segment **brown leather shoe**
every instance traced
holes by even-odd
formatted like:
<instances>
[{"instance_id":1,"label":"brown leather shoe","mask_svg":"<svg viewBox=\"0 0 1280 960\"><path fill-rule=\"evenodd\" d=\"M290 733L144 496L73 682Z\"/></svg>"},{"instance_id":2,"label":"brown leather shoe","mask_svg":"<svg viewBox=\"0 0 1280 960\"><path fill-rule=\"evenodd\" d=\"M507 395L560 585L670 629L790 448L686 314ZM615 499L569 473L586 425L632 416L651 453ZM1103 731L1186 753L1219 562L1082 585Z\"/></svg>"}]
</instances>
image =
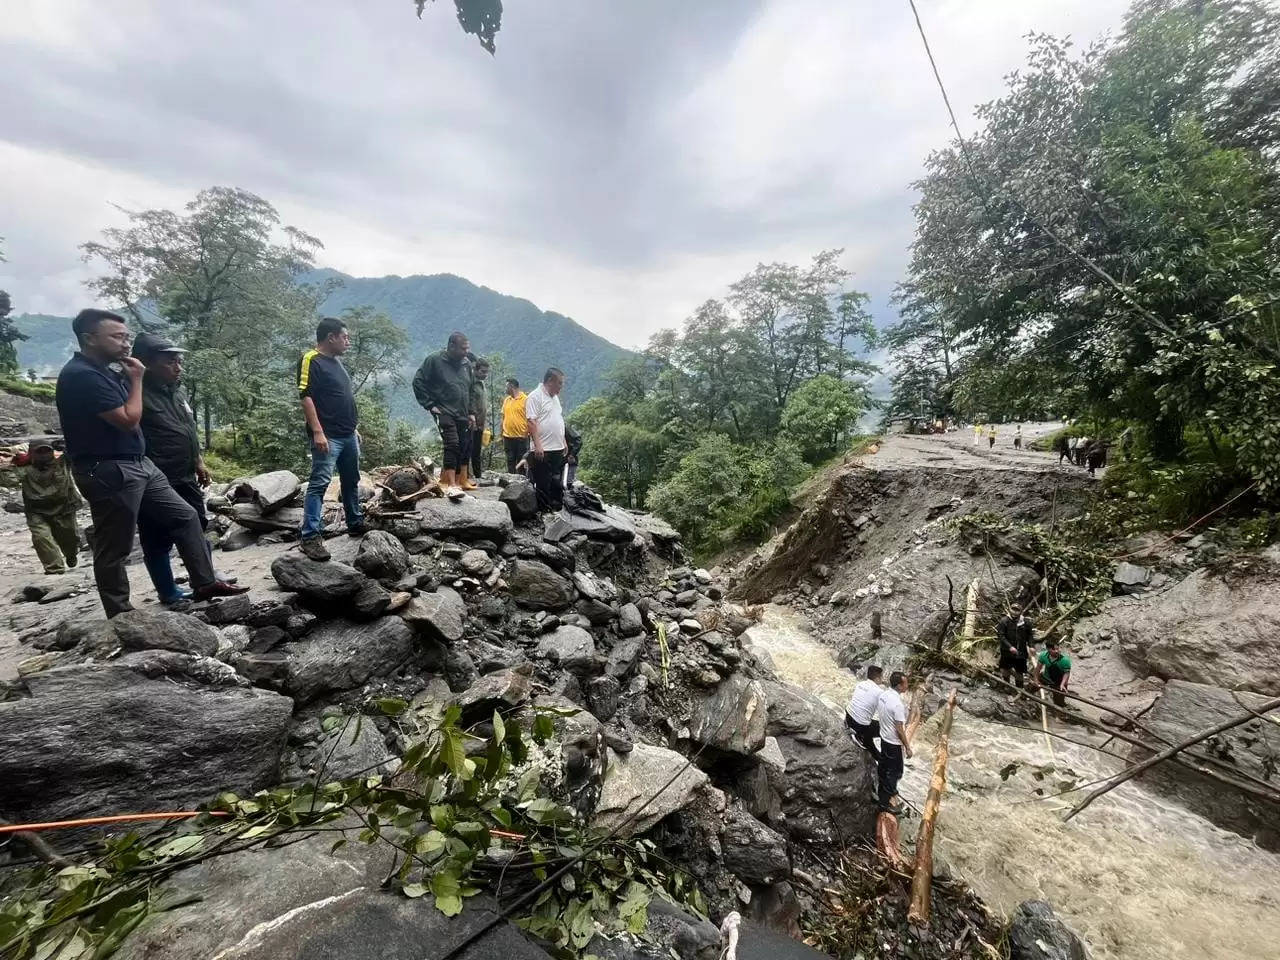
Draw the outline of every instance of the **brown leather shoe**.
<instances>
[{"instance_id":1,"label":"brown leather shoe","mask_svg":"<svg viewBox=\"0 0 1280 960\"><path fill-rule=\"evenodd\" d=\"M249 587L233 584L220 580L216 580L211 584L195 589L193 599L197 601L201 601L216 597L234 596L249 592Z\"/></svg>"}]
</instances>

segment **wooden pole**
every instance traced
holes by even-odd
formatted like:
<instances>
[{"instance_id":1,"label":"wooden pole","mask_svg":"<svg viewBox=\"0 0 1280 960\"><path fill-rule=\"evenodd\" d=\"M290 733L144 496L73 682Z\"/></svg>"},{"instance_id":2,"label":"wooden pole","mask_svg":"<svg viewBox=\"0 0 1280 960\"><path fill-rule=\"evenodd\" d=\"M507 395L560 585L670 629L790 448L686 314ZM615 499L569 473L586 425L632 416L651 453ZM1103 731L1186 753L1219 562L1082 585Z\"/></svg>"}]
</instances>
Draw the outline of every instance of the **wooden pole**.
<instances>
[{"instance_id":1,"label":"wooden pole","mask_svg":"<svg viewBox=\"0 0 1280 960\"><path fill-rule=\"evenodd\" d=\"M1164 761L1171 758L1184 749L1220 733L1258 718L1263 714L1280 707L1280 698L1274 698L1259 705L1256 710L1249 710L1245 713L1223 722L1156 754L1148 759L1129 768L1108 783L1093 792L1073 808L1063 820L1067 822L1088 806L1096 799L1123 783Z\"/></svg>"},{"instance_id":2,"label":"wooden pole","mask_svg":"<svg viewBox=\"0 0 1280 960\"><path fill-rule=\"evenodd\" d=\"M917 837L910 907L908 915L908 922L919 925L926 925L929 920L931 905L931 881L933 869L932 849L936 817L946 785L946 771L949 749L949 735L953 720L957 692L954 688L948 697L935 749L932 776Z\"/></svg>"}]
</instances>

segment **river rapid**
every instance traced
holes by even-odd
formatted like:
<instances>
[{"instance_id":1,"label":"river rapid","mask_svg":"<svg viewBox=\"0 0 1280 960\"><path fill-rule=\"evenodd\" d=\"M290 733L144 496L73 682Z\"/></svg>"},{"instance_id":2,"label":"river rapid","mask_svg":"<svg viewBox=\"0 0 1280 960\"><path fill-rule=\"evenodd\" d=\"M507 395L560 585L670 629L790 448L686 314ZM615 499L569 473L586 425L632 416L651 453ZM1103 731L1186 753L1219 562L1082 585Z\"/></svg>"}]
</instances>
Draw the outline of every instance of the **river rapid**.
<instances>
[{"instance_id":1,"label":"river rapid","mask_svg":"<svg viewBox=\"0 0 1280 960\"><path fill-rule=\"evenodd\" d=\"M1121 762L1088 749L982 719L958 709L951 734L947 792L940 813L934 851L991 906L1008 915L1025 899L1047 899L1089 942L1096 957L1124 960L1200 959L1271 960L1280 955L1280 857L1131 782L1112 790L1067 824L1061 818L1085 792L1045 800L1046 796L1110 776L1123 767ZM745 635L756 652L768 654L781 678L826 698L839 711L856 681L809 632L805 620L784 608L769 605L762 621ZM927 792L939 716L922 724L901 785L902 795L919 810ZM903 820L904 842L915 834L918 818ZM1050 718L1051 729L1065 731L1067 725ZM1067 735L1084 737L1076 727Z\"/></svg>"}]
</instances>

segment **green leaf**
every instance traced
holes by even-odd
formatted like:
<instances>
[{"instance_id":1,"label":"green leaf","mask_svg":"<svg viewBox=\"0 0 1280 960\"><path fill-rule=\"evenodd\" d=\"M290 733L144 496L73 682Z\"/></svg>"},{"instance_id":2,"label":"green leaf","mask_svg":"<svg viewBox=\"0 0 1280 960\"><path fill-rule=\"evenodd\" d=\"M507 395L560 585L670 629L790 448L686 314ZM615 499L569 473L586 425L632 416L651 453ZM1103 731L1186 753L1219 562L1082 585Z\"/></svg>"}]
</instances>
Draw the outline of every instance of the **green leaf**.
<instances>
[{"instance_id":1,"label":"green leaf","mask_svg":"<svg viewBox=\"0 0 1280 960\"><path fill-rule=\"evenodd\" d=\"M554 724L550 716L545 713L539 713L535 718L533 726L533 737L535 741L540 744L544 744L554 736Z\"/></svg>"},{"instance_id":2,"label":"green leaf","mask_svg":"<svg viewBox=\"0 0 1280 960\"><path fill-rule=\"evenodd\" d=\"M428 887L421 883L411 883L403 886L402 891L404 895L412 899L420 898L428 892Z\"/></svg>"},{"instance_id":3,"label":"green leaf","mask_svg":"<svg viewBox=\"0 0 1280 960\"><path fill-rule=\"evenodd\" d=\"M409 706L408 702L402 699L389 697L387 698L379 698L373 702L384 715L392 717L397 717L403 714L407 710Z\"/></svg>"},{"instance_id":4,"label":"green leaf","mask_svg":"<svg viewBox=\"0 0 1280 960\"><path fill-rule=\"evenodd\" d=\"M443 763L458 778L464 780L469 779L470 773L467 768L467 760L461 738L456 729L450 728L445 728L440 731L441 738L440 755Z\"/></svg>"},{"instance_id":5,"label":"green leaf","mask_svg":"<svg viewBox=\"0 0 1280 960\"><path fill-rule=\"evenodd\" d=\"M178 857L198 850L204 844L204 837L199 834L186 834L173 839L156 850L156 856L161 857Z\"/></svg>"},{"instance_id":6,"label":"green leaf","mask_svg":"<svg viewBox=\"0 0 1280 960\"><path fill-rule=\"evenodd\" d=\"M433 875L430 882L430 889L433 895L437 909L446 916L454 916L460 913L463 907L460 885L456 876L446 871L440 871Z\"/></svg>"},{"instance_id":7,"label":"green leaf","mask_svg":"<svg viewBox=\"0 0 1280 960\"><path fill-rule=\"evenodd\" d=\"M504 741L506 732L505 725L499 712L495 710L493 716L493 738L496 743L500 744Z\"/></svg>"}]
</instances>

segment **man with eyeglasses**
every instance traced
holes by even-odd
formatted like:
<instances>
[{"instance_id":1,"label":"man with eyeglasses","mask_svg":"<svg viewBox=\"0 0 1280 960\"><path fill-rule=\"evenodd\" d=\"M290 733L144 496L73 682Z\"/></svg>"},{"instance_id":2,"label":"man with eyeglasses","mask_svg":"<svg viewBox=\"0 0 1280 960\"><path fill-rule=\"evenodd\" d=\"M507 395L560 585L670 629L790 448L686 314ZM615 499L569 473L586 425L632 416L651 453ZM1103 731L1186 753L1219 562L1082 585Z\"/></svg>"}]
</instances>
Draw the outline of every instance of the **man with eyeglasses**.
<instances>
[{"instance_id":1,"label":"man with eyeglasses","mask_svg":"<svg viewBox=\"0 0 1280 960\"><path fill-rule=\"evenodd\" d=\"M60 371L56 388L56 401L74 481L89 505L94 524L92 539L95 581L108 618L132 609L126 565L140 517L171 536L187 569L196 601L244 593L248 589L217 580L196 510L175 492L163 473L145 456L145 443L141 429L143 363L130 356L131 338L123 317L109 311L86 308L71 323L80 348Z\"/></svg>"}]
</instances>

